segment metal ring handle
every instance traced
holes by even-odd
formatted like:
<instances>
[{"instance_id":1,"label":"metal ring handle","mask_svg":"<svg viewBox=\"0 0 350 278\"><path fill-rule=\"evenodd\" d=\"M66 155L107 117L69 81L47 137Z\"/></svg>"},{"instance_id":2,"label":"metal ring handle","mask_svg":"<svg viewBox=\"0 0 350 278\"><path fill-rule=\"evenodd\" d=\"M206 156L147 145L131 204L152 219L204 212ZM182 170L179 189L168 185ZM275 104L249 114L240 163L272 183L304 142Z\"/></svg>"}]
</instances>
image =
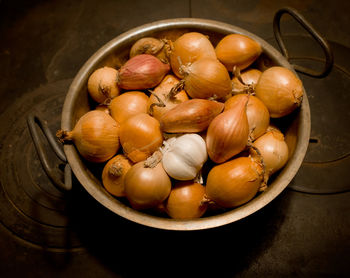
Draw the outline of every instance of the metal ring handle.
<instances>
[{"instance_id":1,"label":"metal ring handle","mask_svg":"<svg viewBox=\"0 0 350 278\"><path fill-rule=\"evenodd\" d=\"M328 43L311 25L298 11L294 9L289 7L285 7L277 11L274 17L273 23L273 27L275 38L280 48L283 55L289 60L289 55L282 38L280 27L280 21L283 14L287 13L293 17L319 44L322 48L324 52L326 59L324 68L322 72L318 72L314 70L298 65L292 64L295 70L299 72L310 76L319 78L326 77L330 72L332 68L334 61L333 54L330 47Z\"/></svg>"},{"instance_id":2,"label":"metal ring handle","mask_svg":"<svg viewBox=\"0 0 350 278\"><path fill-rule=\"evenodd\" d=\"M62 191L67 191L71 190L72 186L72 176L71 169L68 163L64 153L59 146L47 125L46 121L42 121L36 116L31 114L27 117L27 121L31 136L33 140L35 148L38 154L41 163L44 170L50 179L57 188ZM55 170L51 167L45 154L44 145L40 139L36 125L38 125L42 131L54 152L60 160L66 163L64 171L64 182L59 178Z\"/></svg>"}]
</instances>

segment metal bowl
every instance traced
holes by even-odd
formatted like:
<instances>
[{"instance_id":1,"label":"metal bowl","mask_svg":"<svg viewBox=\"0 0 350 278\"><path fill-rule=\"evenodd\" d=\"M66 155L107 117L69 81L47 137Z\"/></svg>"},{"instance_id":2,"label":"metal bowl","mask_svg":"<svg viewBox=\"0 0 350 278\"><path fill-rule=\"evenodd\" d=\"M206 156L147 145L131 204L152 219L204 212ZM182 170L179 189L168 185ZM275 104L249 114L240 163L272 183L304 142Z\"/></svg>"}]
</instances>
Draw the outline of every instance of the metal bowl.
<instances>
[{"instance_id":1,"label":"metal bowl","mask_svg":"<svg viewBox=\"0 0 350 278\"><path fill-rule=\"evenodd\" d=\"M304 97L300 108L281 122L286 133L286 140L292 153L287 164L270 182L267 190L259 194L253 199L244 205L222 213L191 220L176 220L149 214L133 209L108 193L102 185L100 177L96 176L91 165L82 160L74 145L64 145L64 151L74 174L85 189L101 204L118 215L137 223L156 228L172 230L196 230L216 227L231 223L248 216L262 208L273 200L285 189L296 174L304 158L308 146L310 131L310 110L307 96L304 89ZM174 39L187 31L197 31L208 35L214 46L224 36L231 33L237 33L249 36L261 44L263 52L257 63L262 69L274 65L278 65L289 69L295 72L293 68L283 55L260 37L235 26L216 21L190 18L182 18L178 19L164 20L140 26L118 36L99 49L82 67L71 84L63 106L61 126L62 130L72 130L75 124L80 117L91 109L87 88L87 81L92 72L103 65L118 68L127 60L130 47L137 40L143 37L150 36L162 38Z\"/></svg>"}]
</instances>

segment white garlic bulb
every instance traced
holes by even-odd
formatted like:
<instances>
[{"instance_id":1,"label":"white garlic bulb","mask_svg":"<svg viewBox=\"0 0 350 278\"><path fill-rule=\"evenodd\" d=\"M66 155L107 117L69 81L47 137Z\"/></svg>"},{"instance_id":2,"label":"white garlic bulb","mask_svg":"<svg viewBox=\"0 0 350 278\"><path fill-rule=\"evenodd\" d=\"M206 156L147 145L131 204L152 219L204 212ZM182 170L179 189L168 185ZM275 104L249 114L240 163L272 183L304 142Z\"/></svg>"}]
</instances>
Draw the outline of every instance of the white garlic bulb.
<instances>
[{"instance_id":1,"label":"white garlic bulb","mask_svg":"<svg viewBox=\"0 0 350 278\"><path fill-rule=\"evenodd\" d=\"M181 136L171 138L164 142L164 146L161 150L163 154L162 163L164 168L168 175L175 179L180 180L190 180L195 178L208 158L205 141L200 135L196 134L186 134Z\"/></svg>"}]
</instances>

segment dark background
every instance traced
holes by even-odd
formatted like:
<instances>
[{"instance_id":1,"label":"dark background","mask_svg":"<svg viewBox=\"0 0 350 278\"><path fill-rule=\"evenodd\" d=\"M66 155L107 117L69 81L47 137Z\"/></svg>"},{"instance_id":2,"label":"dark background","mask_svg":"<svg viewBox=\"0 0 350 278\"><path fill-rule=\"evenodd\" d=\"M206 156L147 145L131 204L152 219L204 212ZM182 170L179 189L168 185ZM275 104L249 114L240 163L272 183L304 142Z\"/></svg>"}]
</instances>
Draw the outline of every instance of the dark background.
<instances>
[{"instance_id":1,"label":"dark background","mask_svg":"<svg viewBox=\"0 0 350 278\"><path fill-rule=\"evenodd\" d=\"M206 231L184 232L161 231L131 223L111 213L91 198L84 190L76 189L79 200L72 198L71 216L73 229L82 242L82 247L72 251L57 250L41 248L17 237L0 224L0 277L7 277L127 277L331 277L349 277L350 249L349 193L319 195L300 193L287 188L282 194L267 206L253 215L236 223ZM110 40L133 27L163 19L186 17L213 19L241 27L269 41L273 41L272 19L275 13L280 7L289 6L296 8L325 38L348 49L350 45L350 1L286 0L238 0L234 1L215 0L141 1L135 0L61 1L4 1L0 1L0 115L25 94L48 84L72 79L87 59L98 49ZM287 33L299 33L304 31L289 16L285 16L282 28ZM347 177L335 177L348 183ZM336 61L342 61L343 57L335 56Z\"/></svg>"}]
</instances>

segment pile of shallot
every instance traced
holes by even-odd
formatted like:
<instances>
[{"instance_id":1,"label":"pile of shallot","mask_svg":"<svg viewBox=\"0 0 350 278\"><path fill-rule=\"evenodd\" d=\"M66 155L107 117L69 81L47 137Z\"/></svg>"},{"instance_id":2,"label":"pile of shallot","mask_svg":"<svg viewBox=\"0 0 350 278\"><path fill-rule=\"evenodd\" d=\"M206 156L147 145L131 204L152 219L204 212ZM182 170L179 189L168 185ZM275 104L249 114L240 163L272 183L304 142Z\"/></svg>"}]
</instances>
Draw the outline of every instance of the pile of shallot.
<instances>
[{"instance_id":1,"label":"pile of shallot","mask_svg":"<svg viewBox=\"0 0 350 278\"><path fill-rule=\"evenodd\" d=\"M101 178L103 188L110 194L126 202L134 209L160 213L167 217L178 219L190 219L202 217L207 211L232 209L248 202L267 188L270 177L286 165L290 155L284 135L278 127L271 124L270 119L286 117L301 105L303 89L300 79L288 69L276 65L261 71L256 62L262 52L260 44L251 38L240 34L225 35L215 46L205 34L197 32L186 32L173 41L164 38L146 37L138 40L131 46L129 60L119 68L105 66L97 69L90 75L87 86L89 97L95 102L95 107L79 119L72 131L58 130L57 135L62 142L73 142L83 159L95 163L103 163Z\"/></svg>"}]
</instances>

